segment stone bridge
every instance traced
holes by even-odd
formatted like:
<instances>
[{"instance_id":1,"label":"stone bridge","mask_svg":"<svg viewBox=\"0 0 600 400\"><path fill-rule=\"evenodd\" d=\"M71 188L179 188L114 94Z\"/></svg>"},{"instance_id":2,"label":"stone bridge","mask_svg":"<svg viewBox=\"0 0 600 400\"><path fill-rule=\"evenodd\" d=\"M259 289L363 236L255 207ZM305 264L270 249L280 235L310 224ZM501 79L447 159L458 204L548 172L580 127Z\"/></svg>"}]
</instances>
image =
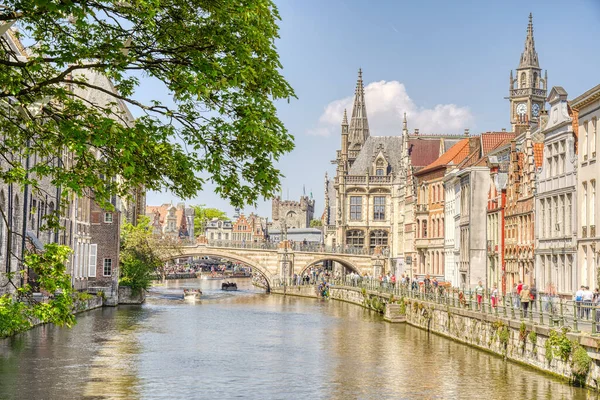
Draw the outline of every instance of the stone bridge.
<instances>
[{"instance_id":1,"label":"stone bridge","mask_svg":"<svg viewBox=\"0 0 600 400\"><path fill-rule=\"evenodd\" d=\"M250 243L246 245L242 243L220 241L212 243L207 242L181 246L181 251L171 256L172 259L207 256L215 258L224 258L243 263L253 268L253 271L260 272L265 278L268 284L272 287L273 279L291 277L294 273L301 274L311 266L327 261L335 262L336 268L342 268L362 274L378 274L385 270L386 258L377 250L372 254L353 254L349 252L338 252L324 246L302 247L296 249L288 242L284 241L274 245Z\"/></svg>"}]
</instances>

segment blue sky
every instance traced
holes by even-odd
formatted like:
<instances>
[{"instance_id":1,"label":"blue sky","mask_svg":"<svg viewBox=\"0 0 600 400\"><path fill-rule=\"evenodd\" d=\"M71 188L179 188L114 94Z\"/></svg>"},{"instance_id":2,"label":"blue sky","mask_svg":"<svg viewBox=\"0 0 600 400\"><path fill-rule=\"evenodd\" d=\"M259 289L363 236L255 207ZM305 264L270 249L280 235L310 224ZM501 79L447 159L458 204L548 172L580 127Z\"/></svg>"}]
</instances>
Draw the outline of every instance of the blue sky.
<instances>
[{"instance_id":1,"label":"blue sky","mask_svg":"<svg viewBox=\"0 0 600 400\"><path fill-rule=\"evenodd\" d=\"M524 45L529 12L533 13L535 45L539 56L540 67L548 71L549 86L563 86L572 99L600 82L600 52L597 47L600 36L600 0L547 1L435 1L283 0L277 2L282 19L277 45L284 68L283 73L295 90L298 100L278 103L279 116L295 138L296 149L281 159L278 165L285 176L282 181L283 197L297 200L305 188L316 198L316 215L320 216L323 209L324 173L335 174L331 162L340 146L339 129L343 108L350 104L356 82L358 67L362 68L367 94L366 103L372 135L399 135L401 130L400 116L407 111L409 129L418 128L421 133L459 133L468 127L472 133L510 128L507 96L510 70L517 67ZM204 204L222 209L232 216L234 209L208 186L197 198L186 200L190 204ZM148 194L148 205L180 200L170 194L152 192ZM270 199L243 210L248 214L252 211L271 217Z\"/></svg>"}]
</instances>

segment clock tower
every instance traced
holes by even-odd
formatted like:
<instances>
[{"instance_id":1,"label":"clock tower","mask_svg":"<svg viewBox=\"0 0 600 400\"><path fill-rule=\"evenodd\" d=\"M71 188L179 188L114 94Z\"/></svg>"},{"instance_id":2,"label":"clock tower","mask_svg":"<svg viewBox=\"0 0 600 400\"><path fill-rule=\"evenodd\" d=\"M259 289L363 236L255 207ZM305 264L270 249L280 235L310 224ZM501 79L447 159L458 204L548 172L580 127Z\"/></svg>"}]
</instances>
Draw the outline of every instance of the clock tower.
<instances>
[{"instance_id":1,"label":"clock tower","mask_svg":"<svg viewBox=\"0 0 600 400\"><path fill-rule=\"evenodd\" d=\"M521 55L519 66L516 70L516 77L513 77L513 72L511 69L509 84L509 93L511 124L514 132L517 125L533 123L537 123L541 112L544 108L545 100L547 96L547 70L542 78L541 74L542 70L539 66L538 55L535 49L533 33L532 14L530 14L524 51Z\"/></svg>"}]
</instances>

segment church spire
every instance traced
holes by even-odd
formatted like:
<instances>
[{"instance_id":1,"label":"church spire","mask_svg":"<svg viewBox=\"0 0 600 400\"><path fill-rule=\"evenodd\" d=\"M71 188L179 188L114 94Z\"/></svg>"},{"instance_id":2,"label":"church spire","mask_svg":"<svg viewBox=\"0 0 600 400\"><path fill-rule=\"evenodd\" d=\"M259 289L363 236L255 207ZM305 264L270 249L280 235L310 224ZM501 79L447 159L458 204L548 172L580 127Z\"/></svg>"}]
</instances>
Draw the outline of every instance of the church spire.
<instances>
[{"instance_id":1,"label":"church spire","mask_svg":"<svg viewBox=\"0 0 600 400\"><path fill-rule=\"evenodd\" d=\"M538 56L535 50L535 46L533 32L532 14L530 12L529 17L529 22L527 30L527 35L525 43L525 47L520 59L519 69L529 67L535 67L539 68Z\"/></svg>"},{"instance_id":2,"label":"church spire","mask_svg":"<svg viewBox=\"0 0 600 400\"><path fill-rule=\"evenodd\" d=\"M364 89L361 69L358 70L358 78L355 93L353 108L350 123L349 137L350 149L359 149L364 143L369 136L369 130L364 93Z\"/></svg>"}]
</instances>

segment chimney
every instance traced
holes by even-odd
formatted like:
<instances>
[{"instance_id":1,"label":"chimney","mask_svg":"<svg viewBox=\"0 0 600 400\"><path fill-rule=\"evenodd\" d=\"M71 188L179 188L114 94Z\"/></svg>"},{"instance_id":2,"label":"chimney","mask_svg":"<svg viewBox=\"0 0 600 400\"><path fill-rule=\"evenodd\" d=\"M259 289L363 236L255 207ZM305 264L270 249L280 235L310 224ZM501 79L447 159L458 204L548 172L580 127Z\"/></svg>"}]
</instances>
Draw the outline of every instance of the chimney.
<instances>
[{"instance_id":1,"label":"chimney","mask_svg":"<svg viewBox=\"0 0 600 400\"><path fill-rule=\"evenodd\" d=\"M502 132L506 132L506 128L502 128L501 132L502 130Z\"/></svg>"},{"instance_id":2,"label":"chimney","mask_svg":"<svg viewBox=\"0 0 600 400\"><path fill-rule=\"evenodd\" d=\"M464 131L464 135L467 136L469 136L469 130L467 127Z\"/></svg>"},{"instance_id":3,"label":"chimney","mask_svg":"<svg viewBox=\"0 0 600 400\"><path fill-rule=\"evenodd\" d=\"M415 128L414 133L415 135L419 135L419 129L417 128Z\"/></svg>"}]
</instances>

